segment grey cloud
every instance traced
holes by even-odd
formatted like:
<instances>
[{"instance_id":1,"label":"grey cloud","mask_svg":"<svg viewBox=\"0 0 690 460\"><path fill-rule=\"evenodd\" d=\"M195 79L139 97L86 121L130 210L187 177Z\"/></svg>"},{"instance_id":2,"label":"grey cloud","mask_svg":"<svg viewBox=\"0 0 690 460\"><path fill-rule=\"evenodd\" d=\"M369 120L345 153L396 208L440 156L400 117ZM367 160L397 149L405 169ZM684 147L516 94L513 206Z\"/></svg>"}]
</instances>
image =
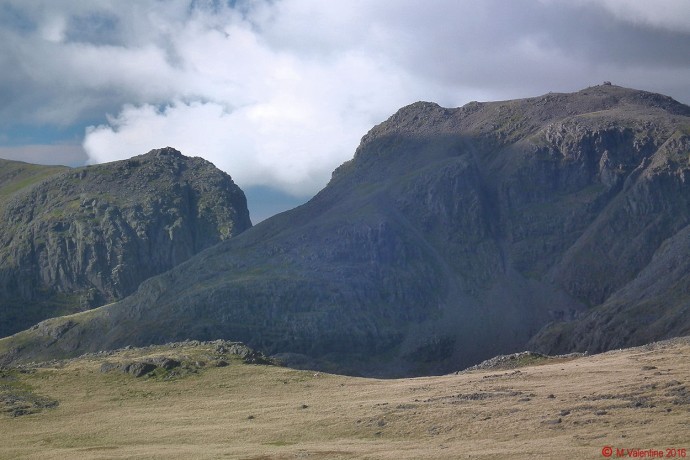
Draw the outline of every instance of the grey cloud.
<instances>
[{"instance_id":1,"label":"grey cloud","mask_svg":"<svg viewBox=\"0 0 690 460\"><path fill-rule=\"evenodd\" d=\"M0 147L0 158L37 164L54 165L79 166L84 165L89 158L81 145L59 144L57 145L28 145L13 147Z\"/></svg>"},{"instance_id":2,"label":"grey cloud","mask_svg":"<svg viewBox=\"0 0 690 460\"><path fill-rule=\"evenodd\" d=\"M685 84L665 84L664 74L690 73L690 63L687 58L690 42L688 30L661 24L628 19L628 15L618 14L604 1L515 0L511 1L487 0L480 2L445 0L422 3L410 0L401 0L394 2L358 2L356 9L334 4L329 14L302 6L289 11L294 2L281 2L272 14L258 15L257 23L262 35L275 48L327 59L330 54L356 50L396 63L403 71L420 78L450 94L447 102L463 102L462 91L472 91L490 98L522 97L549 91L571 91L609 78L624 86L643 82L643 88L670 93L681 100L690 101L690 92ZM650 68L656 70L653 78L645 83Z\"/></svg>"},{"instance_id":3,"label":"grey cloud","mask_svg":"<svg viewBox=\"0 0 690 460\"><path fill-rule=\"evenodd\" d=\"M391 10L382 20L402 38L402 45L396 51L405 68L439 84L473 86L507 97L515 97L553 90L573 90L597 82L599 78L616 79L622 85L636 80L634 73L639 70L645 75L650 67L655 67L659 72L681 70L690 71L690 34L626 21L616 16L599 4L591 3L522 1L446 2L443 8L410 11L407 15L404 9ZM687 87L681 92L670 85L653 89L675 91L674 96L690 102L690 94ZM534 45L532 51L520 47L521 43Z\"/></svg>"},{"instance_id":4,"label":"grey cloud","mask_svg":"<svg viewBox=\"0 0 690 460\"><path fill-rule=\"evenodd\" d=\"M100 12L96 11L80 15L73 16L68 19L65 34L65 40L69 42L83 42L95 45L109 45L113 46L121 44L121 21L119 17L111 12Z\"/></svg>"},{"instance_id":5,"label":"grey cloud","mask_svg":"<svg viewBox=\"0 0 690 460\"><path fill-rule=\"evenodd\" d=\"M607 72L630 77L629 71L653 65L663 69L687 70L690 33L629 21L614 13L606 1L547 1L529 0L468 2L444 0L422 3L417 1L324 3L286 0L281 1L231 2L237 10L222 7L223 2L178 0L164 3L153 1L106 1L94 3L71 0L30 2L7 0L0 2L1 45L0 59L3 69L13 69L0 75L1 121L40 119L42 107L70 109L75 115L66 114L66 120L117 112L123 103L162 103L174 97L186 97L175 84L169 94L152 97L144 81L134 82L122 79L94 87L83 83L85 68L63 69L51 56L81 52L67 49L70 43L84 43L96 48L110 45L128 50L154 45L170 68L161 70L159 82L180 77L168 71L185 67L172 39L200 11L218 13L218 21L205 27L218 27L238 20L250 25L274 50L323 59L338 53L356 52L395 63L399 70L426 80L448 92L471 88L482 94L504 96L582 87ZM39 36L46 20L64 17L63 43L48 43ZM55 81L43 78L36 72L49 74L58 69ZM30 56L39 56L43 67L37 67ZM70 88L70 69L78 83ZM687 101L689 94L673 94ZM526 45L534 46L531 54ZM129 70L113 68L112 72Z\"/></svg>"}]
</instances>

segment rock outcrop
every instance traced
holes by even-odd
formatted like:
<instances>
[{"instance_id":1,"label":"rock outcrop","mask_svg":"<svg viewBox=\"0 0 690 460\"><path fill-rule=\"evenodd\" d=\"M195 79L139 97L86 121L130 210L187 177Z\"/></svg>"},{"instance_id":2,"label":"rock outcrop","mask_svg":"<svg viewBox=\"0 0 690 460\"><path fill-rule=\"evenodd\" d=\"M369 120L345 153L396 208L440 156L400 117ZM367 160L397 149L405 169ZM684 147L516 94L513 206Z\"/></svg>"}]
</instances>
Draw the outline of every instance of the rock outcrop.
<instances>
[{"instance_id":1,"label":"rock outcrop","mask_svg":"<svg viewBox=\"0 0 690 460\"><path fill-rule=\"evenodd\" d=\"M0 337L26 328L45 318L92 308L120 299L134 292L143 280L172 268L204 249L238 234L251 226L245 196L229 176L201 158L188 158L172 148L164 148L123 161L79 168L45 167L1 160L0 169Z\"/></svg>"},{"instance_id":2,"label":"rock outcrop","mask_svg":"<svg viewBox=\"0 0 690 460\"><path fill-rule=\"evenodd\" d=\"M91 312L47 321L0 343L6 361L43 358L189 338L238 340L297 364L329 370L374 375L414 375L455 371L496 355L525 350L529 339L541 351L564 353L595 343L600 350L620 343L690 332L690 315L686 315L688 275L687 236L690 223L690 108L664 96L605 84L570 94L551 94L523 100L470 104L454 110L423 102L407 106L365 135L353 159L336 170L329 185L307 204L274 217L159 276L146 280L134 294L119 302Z\"/></svg>"}]
</instances>

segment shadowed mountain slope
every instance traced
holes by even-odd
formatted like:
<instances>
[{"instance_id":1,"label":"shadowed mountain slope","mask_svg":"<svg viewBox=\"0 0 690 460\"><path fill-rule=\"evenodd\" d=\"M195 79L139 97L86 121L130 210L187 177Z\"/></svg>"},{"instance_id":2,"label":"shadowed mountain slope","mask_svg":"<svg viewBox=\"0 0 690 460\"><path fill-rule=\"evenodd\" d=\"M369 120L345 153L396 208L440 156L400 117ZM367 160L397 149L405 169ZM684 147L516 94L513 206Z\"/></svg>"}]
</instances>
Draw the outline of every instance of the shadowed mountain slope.
<instances>
[{"instance_id":1,"label":"shadowed mountain slope","mask_svg":"<svg viewBox=\"0 0 690 460\"><path fill-rule=\"evenodd\" d=\"M123 161L80 168L50 167L0 160L0 337L26 328L46 318L91 308L129 295L148 277L164 272L202 250L243 231L251 226L244 195L229 176L201 158L188 158L171 148L157 150Z\"/></svg>"},{"instance_id":2,"label":"shadowed mountain slope","mask_svg":"<svg viewBox=\"0 0 690 460\"><path fill-rule=\"evenodd\" d=\"M337 168L329 185L307 204L267 220L239 236L208 249L165 274L144 282L135 294L115 304L82 314L48 321L0 343L6 361L74 355L88 351L193 338L241 340L268 353L278 353L288 364L370 375L416 375L464 368L494 355L519 350L548 323L568 321L611 306L614 299L635 299L625 307L645 309L651 299L670 294L655 281L658 270L666 270L690 223L688 141L690 134L690 108L664 96L605 84L570 94L551 94L523 100L470 104L454 110L421 101L404 108L365 135L352 160ZM541 332L538 345L549 350L568 340L578 321ZM679 319L678 306L656 300L651 305L657 322ZM658 331L660 336L688 331L688 314L671 329ZM626 327L645 328L648 318L639 314ZM688 272L678 266L680 280ZM681 299L682 286L673 291ZM660 281L678 287L672 279Z\"/></svg>"}]
</instances>

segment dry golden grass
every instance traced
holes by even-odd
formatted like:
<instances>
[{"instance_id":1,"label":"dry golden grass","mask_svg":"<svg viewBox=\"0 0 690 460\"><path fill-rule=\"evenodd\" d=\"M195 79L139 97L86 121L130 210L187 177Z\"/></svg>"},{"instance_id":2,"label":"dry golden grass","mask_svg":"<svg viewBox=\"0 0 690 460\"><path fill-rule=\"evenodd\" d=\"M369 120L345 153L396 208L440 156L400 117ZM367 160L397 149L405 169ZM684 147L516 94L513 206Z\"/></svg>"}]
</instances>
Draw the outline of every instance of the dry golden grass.
<instances>
[{"instance_id":1,"label":"dry golden grass","mask_svg":"<svg viewBox=\"0 0 690 460\"><path fill-rule=\"evenodd\" d=\"M435 458L600 458L603 446L618 448L690 448L690 341L685 340L512 370L477 371L460 375L394 380L364 379L233 362L227 367L206 369L197 374L170 381L99 372L103 359L90 358L73 361L62 368L45 368L20 376L36 393L59 400L59 407L20 417L0 416L0 457L53 459L166 458L315 459L348 458L412 459ZM134 357L137 351L124 352Z\"/></svg>"}]
</instances>

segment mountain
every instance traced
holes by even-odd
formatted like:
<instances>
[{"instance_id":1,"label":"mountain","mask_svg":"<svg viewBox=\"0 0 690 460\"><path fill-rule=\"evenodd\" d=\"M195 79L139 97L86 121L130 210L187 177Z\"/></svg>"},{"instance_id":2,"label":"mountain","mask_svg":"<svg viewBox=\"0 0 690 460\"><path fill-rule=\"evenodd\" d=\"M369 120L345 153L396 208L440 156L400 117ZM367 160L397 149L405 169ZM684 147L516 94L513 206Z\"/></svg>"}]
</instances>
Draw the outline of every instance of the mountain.
<instances>
[{"instance_id":1,"label":"mountain","mask_svg":"<svg viewBox=\"0 0 690 460\"><path fill-rule=\"evenodd\" d=\"M569 94L552 94L521 100L469 104L453 110L422 101L403 108L365 135L352 160L337 168L328 186L305 205L272 218L141 284L136 292L122 301L82 314L47 321L0 342L5 362L77 355L89 351L182 340L186 338L239 340L294 365L358 374L388 376L439 373L463 368L495 355L523 349L531 338L534 346L549 350L597 341L604 350L614 326L624 328L628 339L662 337L689 331L690 315L683 315L688 225L690 221L689 160L690 108L666 96L605 84ZM591 331L586 321L601 321L600 310L611 313Z\"/></svg>"},{"instance_id":2,"label":"mountain","mask_svg":"<svg viewBox=\"0 0 690 460\"><path fill-rule=\"evenodd\" d=\"M143 280L170 269L202 250L239 233L251 226L244 195L229 176L201 158L187 158L172 148L164 148L123 161L78 168L40 166L0 159L0 337L26 328L46 318L92 308L124 297L134 292Z\"/></svg>"}]
</instances>

